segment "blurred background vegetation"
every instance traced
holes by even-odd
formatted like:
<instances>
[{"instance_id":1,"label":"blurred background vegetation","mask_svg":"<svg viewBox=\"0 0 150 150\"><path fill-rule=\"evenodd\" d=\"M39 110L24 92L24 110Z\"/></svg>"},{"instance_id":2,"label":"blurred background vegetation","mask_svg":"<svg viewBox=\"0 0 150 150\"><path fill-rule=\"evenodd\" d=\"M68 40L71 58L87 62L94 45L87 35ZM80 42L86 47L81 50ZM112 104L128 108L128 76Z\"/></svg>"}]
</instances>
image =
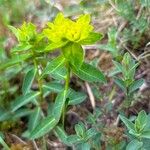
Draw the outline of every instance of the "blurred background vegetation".
<instances>
[{"instance_id":1,"label":"blurred background vegetation","mask_svg":"<svg viewBox=\"0 0 150 150\"><path fill-rule=\"evenodd\" d=\"M101 43L99 43L91 47L87 47L86 58L94 63L98 64L105 73L109 74L112 67L112 58L117 59L117 60L122 59L122 54L127 51L137 60L141 63L140 68L138 72L139 78L144 76L146 85L150 85L150 75L149 71L150 65L150 24L150 0L0 0L0 106L2 109L0 109L0 114L3 112L3 108L7 107L12 99L16 97L20 91L21 84L23 79L23 75L26 70L23 72L20 71L27 66L23 64L3 70L2 68L9 66L9 58L12 57L10 53L11 50L15 45L17 41L8 28L8 25L12 25L18 28L25 21L34 23L38 26L38 30L42 30L47 22L53 20L57 13L61 11L68 17L73 19L77 17L81 14L90 13L92 17L92 23L94 24L96 31L101 32L105 35ZM94 84L93 89L94 97L105 96L109 96L109 98L113 97L114 93L114 89L110 89L108 84L107 90L104 90L104 94L102 95L99 94L99 89ZM6 130L11 129L14 124L13 123L3 122L0 126L0 130ZM75 80L72 84L78 84ZM142 75L141 74L145 71L148 71ZM3 121L3 118L0 118L0 121Z\"/></svg>"}]
</instances>

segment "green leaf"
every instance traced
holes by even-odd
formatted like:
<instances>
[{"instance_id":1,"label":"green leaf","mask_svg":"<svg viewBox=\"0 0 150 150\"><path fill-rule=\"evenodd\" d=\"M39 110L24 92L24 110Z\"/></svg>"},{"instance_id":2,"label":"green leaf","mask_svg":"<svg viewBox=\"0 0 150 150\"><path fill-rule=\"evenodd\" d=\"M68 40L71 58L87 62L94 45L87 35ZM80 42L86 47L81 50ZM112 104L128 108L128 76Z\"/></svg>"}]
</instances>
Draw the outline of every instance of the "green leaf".
<instances>
[{"instance_id":1,"label":"green leaf","mask_svg":"<svg viewBox=\"0 0 150 150\"><path fill-rule=\"evenodd\" d=\"M50 75L51 77L57 80L62 80L66 79L67 72L65 67L63 65L62 67L56 70L52 73Z\"/></svg>"},{"instance_id":2,"label":"green leaf","mask_svg":"<svg viewBox=\"0 0 150 150\"><path fill-rule=\"evenodd\" d=\"M11 59L5 59L7 60L0 65L0 70L2 70L15 65L21 63L26 60L30 58L31 56L32 58L32 54L28 53L30 54L25 54L17 55L13 56Z\"/></svg>"},{"instance_id":3,"label":"green leaf","mask_svg":"<svg viewBox=\"0 0 150 150\"><path fill-rule=\"evenodd\" d=\"M76 105L81 103L87 98L86 94L81 92L77 92L71 89L68 91L68 93L67 97L69 98L68 105Z\"/></svg>"},{"instance_id":4,"label":"green leaf","mask_svg":"<svg viewBox=\"0 0 150 150\"><path fill-rule=\"evenodd\" d=\"M80 138L76 135L70 135L69 137L68 135L67 142L71 144L75 144L80 142Z\"/></svg>"},{"instance_id":5,"label":"green leaf","mask_svg":"<svg viewBox=\"0 0 150 150\"><path fill-rule=\"evenodd\" d=\"M19 52L26 51L32 48L32 45L28 44L23 44L19 45L15 47L12 49L12 53Z\"/></svg>"},{"instance_id":6,"label":"green leaf","mask_svg":"<svg viewBox=\"0 0 150 150\"><path fill-rule=\"evenodd\" d=\"M34 110L30 115L30 117L28 125L28 130L31 131L40 123L41 115L41 108L39 107L35 108Z\"/></svg>"},{"instance_id":7,"label":"green leaf","mask_svg":"<svg viewBox=\"0 0 150 150\"><path fill-rule=\"evenodd\" d=\"M7 111L1 108L0 109L0 115L1 113L0 118L0 122L7 120L9 120L11 118L11 114L7 109Z\"/></svg>"},{"instance_id":8,"label":"green leaf","mask_svg":"<svg viewBox=\"0 0 150 150\"><path fill-rule=\"evenodd\" d=\"M102 72L98 69L89 64L85 63L83 63L81 67L77 70L74 69L73 71L77 76L83 80L85 80L91 82L101 82L106 83L106 79Z\"/></svg>"},{"instance_id":9,"label":"green leaf","mask_svg":"<svg viewBox=\"0 0 150 150\"><path fill-rule=\"evenodd\" d=\"M69 43L62 48L63 54L64 56L71 64L72 65L77 69L80 68L81 64L82 65L84 58L84 51L80 45L76 43L71 43L71 42Z\"/></svg>"},{"instance_id":10,"label":"green leaf","mask_svg":"<svg viewBox=\"0 0 150 150\"><path fill-rule=\"evenodd\" d=\"M51 74L52 73L64 65L65 59L63 56L60 56L56 58L49 62L46 67L43 71L41 77L42 77L47 74Z\"/></svg>"},{"instance_id":11,"label":"green leaf","mask_svg":"<svg viewBox=\"0 0 150 150\"><path fill-rule=\"evenodd\" d=\"M33 68L32 69L28 71L24 78L22 88L22 92L24 95L28 93L29 92L31 87L37 71L37 69Z\"/></svg>"},{"instance_id":12,"label":"green leaf","mask_svg":"<svg viewBox=\"0 0 150 150\"><path fill-rule=\"evenodd\" d=\"M55 43L51 43L46 47L44 51L47 52L52 51L61 47L65 46L68 42L69 41L63 41L65 42Z\"/></svg>"},{"instance_id":13,"label":"green leaf","mask_svg":"<svg viewBox=\"0 0 150 150\"><path fill-rule=\"evenodd\" d=\"M5 142L1 136L0 137L0 143L3 147L5 150L11 150Z\"/></svg>"},{"instance_id":14,"label":"green leaf","mask_svg":"<svg viewBox=\"0 0 150 150\"><path fill-rule=\"evenodd\" d=\"M138 150L142 147L143 143L138 141L139 140L134 139L136 140L133 140L127 145L126 150Z\"/></svg>"},{"instance_id":15,"label":"green leaf","mask_svg":"<svg viewBox=\"0 0 150 150\"><path fill-rule=\"evenodd\" d=\"M144 79L141 79L137 80L133 81L133 82L129 87L129 92L130 94L142 86L144 82Z\"/></svg>"},{"instance_id":16,"label":"green leaf","mask_svg":"<svg viewBox=\"0 0 150 150\"><path fill-rule=\"evenodd\" d=\"M71 146L71 144L69 144L69 142L67 140L68 135L66 133L62 127L58 126L56 126L54 130L55 133L58 138L59 139L65 144L69 146Z\"/></svg>"},{"instance_id":17,"label":"green leaf","mask_svg":"<svg viewBox=\"0 0 150 150\"><path fill-rule=\"evenodd\" d=\"M147 123L148 119L146 112L143 110L139 112L138 116L135 121L135 128L137 129L137 133L139 130L141 132L143 130Z\"/></svg>"},{"instance_id":18,"label":"green leaf","mask_svg":"<svg viewBox=\"0 0 150 150\"><path fill-rule=\"evenodd\" d=\"M145 131L140 134L141 139L142 138L145 138L150 139L150 130L146 131Z\"/></svg>"},{"instance_id":19,"label":"green leaf","mask_svg":"<svg viewBox=\"0 0 150 150\"><path fill-rule=\"evenodd\" d=\"M84 124L81 122L79 122L79 123L75 125L75 130L78 136L82 138L84 137L86 129L85 128Z\"/></svg>"},{"instance_id":20,"label":"green leaf","mask_svg":"<svg viewBox=\"0 0 150 150\"><path fill-rule=\"evenodd\" d=\"M19 38L18 35L18 29L10 25L8 25L8 27L16 37L18 39Z\"/></svg>"},{"instance_id":21,"label":"green leaf","mask_svg":"<svg viewBox=\"0 0 150 150\"><path fill-rule=\"evenodd\" d=\"M123 72L123 67L119 62L115 61L114 61L113 62L115 66L119 71Z\"/></svg>"},{"instance_id":22,"label":"green leaf","mask_svg":"<svg viewBox=\"0 0 150 150\"><path fill-rule=\"evenodd\" d=\"M53 115L57 121L59 121L62 114L63 109L66 101L67 91L65 90L63 91L57 95L54 106L52 113L53 111Z\"/></svg>"},{"instance_id":23,"label":"green leaf","mask_svg":"<svg viewBox=\"0 0 150 150\"><path fill-rule=\"evenodd\" d=\"M33 139L37 139L37 138L41 137L51 131L56 125L58 123L54 117L49 116L47 117L42 120L41 121L35 128L31 133L29 137L29 138L33 140Z\"/></svg>"},{"instance_id":24,"label":"green leaf","mask_svg":"<svg viewBox=\"0 0 150 150\"><path fill-rule=\"evenodd\" d=\"M126 90L126 86L123 80L116 77L115 78L114 80L117 85L126 93L127 89Z\"/></svg>"},{"instance_id":25,"label":"green leaf","mask_svg":"<svg viewBox=\"0 0 150 150\"><path fill-rule=\"evenodd\" d=\"M34 99L41 93L39 92L31 92L25 95L19 96L21 97L16 98L16 100L12 101L11 106L11 111L13 112L20 108L21 107L32 101L34 101Z\"/></svg>"},{"instance_id":26,"label":"green leaf","mask_svg":"<svg viewBox=\"0 0 150 150\"><path fill-rule=\"evenodd\" d=\"M119 115L120 118L129 130L134 130L134 125L130 120L125 117L121 115Z\"/></svg>"},{"instance_id":27,"label":"green leaf","mask_svg":"<svg viewBox=\"0 0 150 150\"><path fill-rule=\"evenodd\" d=\"M88 140L99 133L95 128L91 128L87 130L89 131L86 132L86 140Z\"/></svg>"},{"instance_id":28,"label":"green leaf","mask_svg":"<svg viewBox=\"0 0 150 150\"><path fill-rule=\"evenodd\" d=\"M81 143L76 146L76 150L90 150L91 149L91 145L89 143L85 143L83 142Z\"/></svg>"},{"instance_id":29,"label":"green leaf","mask_svg":"<svg viewBox=\"0 0 150 150\"><path fill-rule=\"evenodd\" d=\"M50 82L52 83L43 84L43 88L52 92L54 92L58 93L62 91L63 89L63 85L57 82Z\"/></svg>"},{"instance_id":30,"label":"green leaf","mask_svg":"<svg viewBox=\"0 0 150 150\"><path fill-rule=\"evenodd\" d=\"M12 114L11 115L12 119L14 120L19 119L22 117L30 115L33 111L29 109L25 108L21 108L21 109L16 110L13 116L12 118Z\"/></svg>"},{"instance_id":31,"label":"green leaf","mask_svg":"<svg viewBox=\"0 0 150 150\"><path fill-rule=\"evenodd\" d=\"M113 47L109 45L99 44L97 46L98 49L103 50L109 51L113 53L117 52L115 51L117 50Z\"/></svg>"},{"instance_id":32,"label":"green leaf","mask_svg":"<svg viewBox=\"0 0 150 150\"><path fill-rule=\"evenodd\" d=\"M88 37L88 38L85 39L80 41L79 43L82 45L88 45L96 43L96 42L101 40L103 38L103 34L94 32L91 32Z\"/></svg>"}]
</instances>

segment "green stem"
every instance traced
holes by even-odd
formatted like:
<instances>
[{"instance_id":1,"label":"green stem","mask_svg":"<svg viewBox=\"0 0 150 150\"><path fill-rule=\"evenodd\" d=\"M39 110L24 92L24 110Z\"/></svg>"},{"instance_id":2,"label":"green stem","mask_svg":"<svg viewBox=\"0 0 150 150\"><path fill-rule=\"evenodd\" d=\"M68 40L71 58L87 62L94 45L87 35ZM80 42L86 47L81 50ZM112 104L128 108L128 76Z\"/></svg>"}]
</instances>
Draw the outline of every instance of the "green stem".
<instances>
[{"instance_id":1,"label":"green stem","mask_svg":"<svg viewBox=\"0 0 150 150\"><path fill-rule=\"evenodd\" d=\"M34 50L32 50L33 54L33 60L34 66L37 70L37 80L40 93L40 101L37 103L42 102L43 102L43 95L42 84L42 80L40 80L40 75L38 66L38 62L37 62ZM42 138L42 144L43 142L42 148L43 150L47 150L47 148L46 139L44 135ZM45 117L43 111L42 112L42 117L44 118Z\"/></svg>"},{"instance_id":2,"label":"green stem","mask_svg":"<svg viewBox=\"0 0 150 150\"><path fill-rule=\"evenodd\" d=\"M38 62L37 62L34 50L32 50L33 54L33 58L34 66L37 70L37 80L39 88L40 94L40 100L42 103L43 99L43 95L42 84L42 80L40 80L40 75L38 66Z\"/></svg>"},{"instance_id":3,"label":"green stem","mask_svg":"<svg viewBox=\"0 0 150 150\"><path fill-rule=\"evenodd\" d=\"M35 63L34 63L37 70L37 80L39 88L40 94L40 100L42 103L43 99L43 95L42 84L42 80L40 79L40 75L37 61L36 60L35 58Z\"/></svg>"},{"instance_id":4,"label":"green stem","mask_svg":"<svg viewBox=\"0 0 150 150\"><path fill-rule=\"evenodd\" d=\"M70 72L71 72L70 68L69 63L66 64L67 70L67 75L65 81L65 89L64 89L66 92L67 93L69 88L70 78ZM67 108L66 103L63 108L62 117L62 122L64 128L65 119L66 109L66 106Z\"/></svg>"}]
</instances>

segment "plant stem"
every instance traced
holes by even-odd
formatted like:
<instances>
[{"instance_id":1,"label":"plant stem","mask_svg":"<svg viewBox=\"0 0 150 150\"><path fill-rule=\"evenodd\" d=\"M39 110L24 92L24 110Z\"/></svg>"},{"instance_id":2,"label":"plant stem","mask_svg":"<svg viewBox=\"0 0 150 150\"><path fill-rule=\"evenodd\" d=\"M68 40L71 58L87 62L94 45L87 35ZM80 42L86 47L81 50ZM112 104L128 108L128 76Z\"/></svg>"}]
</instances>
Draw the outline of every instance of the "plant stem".
<instances>
[{"instance_id":1,"label":"plant stem","mask_svg":"<svg viewBox=\"0 0 150 150\"><path fill-rule=\"evenodd\" d=\"M39 88L40 94L40 100L42 103L43 99L43 94L42 85L42 81L40 79L40 75L38 65L36 58L34 60L34 65L37 70L37 80Z\"/></svg>"},{"instance_id":2,"label":"plant stem","mask_svg":"<svg viewBox=\"0 0 150 150\"><path fill-rule=\"evenodd\" d=\"M67 93L69 88L70 78L70 72L71 72L70 68L69 63L66 63L67 70L67 74L65 82L65 89L64 89L67 95ZM62 115L62 122L64 128L65 119L66 109L66 104L64 104Z\"/></svg>"},{"instance_id":3,"label":"plant stem","mask_svg":"<svg viewBox=\"0 0 150 150\"><path fill-rule=\"evenodd\" d=\"M34 67L37 69L37 80L40 93L40 100L42 103L43 99L43 94L42 85L42 81L40 79L40 74L38 66L38 62L37 62L34 50L32 50L33 56Z\"/></svg>"},{"instance_id":4,"label":"plant stem","mask_svg":"<svg viewBox=\"0 0 150 150\"><path fill-rule=\"evenodd\" d=\"M41 102L43 102L43 95L42 84L42 80L40 80L40 74L38 66L38 62L37 62L34 50L32 50L33 54L33 60L34 66L37 70L37 80L40 93L40 98L38 103ZM46 139L44 135L42 138L42 145L43 143L42 148L43 150L47 150L47 148ZM45 117L43 111L42 112L42 117L44 118Z\"/></svg>"}]
</instances>

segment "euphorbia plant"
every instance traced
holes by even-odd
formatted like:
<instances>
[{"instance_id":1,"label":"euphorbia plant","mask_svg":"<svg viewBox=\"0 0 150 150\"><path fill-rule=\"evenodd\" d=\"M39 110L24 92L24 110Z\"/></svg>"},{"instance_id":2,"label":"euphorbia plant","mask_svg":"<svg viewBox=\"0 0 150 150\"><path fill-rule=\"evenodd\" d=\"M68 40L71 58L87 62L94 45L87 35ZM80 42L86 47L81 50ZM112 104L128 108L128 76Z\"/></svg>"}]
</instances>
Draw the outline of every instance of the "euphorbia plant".
<instances>
[{"instance_id":1,"label":"euphorbia plant","mask_svg":"<svg viewBox=\"0 0 150 150\"><path fill-rule=\"evenodd\" d=\"M36 26L31 23L24 23L21 28L16 29L10 25L10 29L14 32L19 42L17 47L13 49L13 53L15 56L10 62L5 64L5 66L9 66L13 65L22 61L32 61L34 65L31 65L31 67L27 72L23 82L22 91L22 95L18 98L12 102L10 112L15 113L31 101L35 107L34 111L30 113L28 129L24 136L33 139L38 138L44 135L54 128L60 123L64 124L65 113L68 105L75 105L80 103L87 98L86 97L85 93L75 91L69 87L70 78L72 73L76 75L81 79L91 82L101 82L105 84L106 80L102 72L98 69L89 64L84 61L84 50L81 45L88 45L93 44L98 41L102 39L102 34L94 32L94 27L90 23L90 15L81 15L78 19L74 21L68 18L65 18L63 14L59 13L53 22L48 22L46 27L41 33L37 33ZM44 101L45 95L50 92L54 93L58 93L54 102L51 102L52 104L50 108L48 109L47 116L43 115L44 114L39 104ZM59 50L59 55L53 59L47 62L47 54L56 50ZM38 86L38 91L31 90L32 83L36 79ZM47 82L43 79L48 75L55 79L49 83L45 83ZM16 62L12 61L17 57L19 57ZM64 86L60 81L65 80ZM45 63L47 63L45 68ZM43 65L44 58L45 60Z\"/></svg>"}]
</instances>

